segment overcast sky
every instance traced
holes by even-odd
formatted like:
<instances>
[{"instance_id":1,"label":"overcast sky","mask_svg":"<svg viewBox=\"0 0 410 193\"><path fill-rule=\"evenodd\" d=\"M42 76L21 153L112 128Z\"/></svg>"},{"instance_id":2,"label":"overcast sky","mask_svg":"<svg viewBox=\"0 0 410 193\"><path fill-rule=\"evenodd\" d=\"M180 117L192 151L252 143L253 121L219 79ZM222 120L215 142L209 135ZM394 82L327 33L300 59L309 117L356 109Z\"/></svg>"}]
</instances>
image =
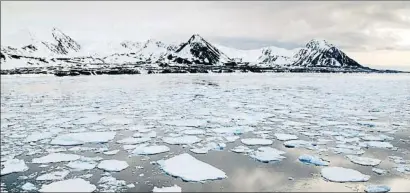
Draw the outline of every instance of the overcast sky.
<instances>
[{"instance_id":1,"label":"overcast sky","mask_svg":"<svg viewBox=\"0 0 410 193\"><path fill-rule=\"evenodd\" d=\"M1 41L2 45L9 43L25 30L37 33L49 32L52 27L56 27L80 42L91 41L114 41L131 40L140 41L152 38L167 41L180 41L187 40L192 34L197 33L212 42L241 49L253 49L271 45L288 48L293 48L303 46L310 40L314 38L325 39L338 46L350 56L361 64L376 67L402 69L410 70L410 2L352 1L343 2L339 1L330 2L316 1L305 2L297 1L282 2L276 1L235 1L185 2L181 1L159 2L125 1L121 2L109 1L90 1L86 2L76 1L66 2L40 1L21 2L1 1Z\"/></svg>"}]
</instances>

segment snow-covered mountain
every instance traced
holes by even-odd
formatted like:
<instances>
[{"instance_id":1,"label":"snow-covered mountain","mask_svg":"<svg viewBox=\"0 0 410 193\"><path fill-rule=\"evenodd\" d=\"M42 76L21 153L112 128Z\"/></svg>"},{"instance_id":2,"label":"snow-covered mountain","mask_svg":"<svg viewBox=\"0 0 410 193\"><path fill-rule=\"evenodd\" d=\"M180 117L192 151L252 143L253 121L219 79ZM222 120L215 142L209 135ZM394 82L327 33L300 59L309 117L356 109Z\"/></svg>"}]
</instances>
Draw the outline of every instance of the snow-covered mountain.
<instances>
[{"instance_id":1,"label":"snow-covered mountain","mask_svg":"<svg viewBox=\"0 0 410 193\"><path fill-rule=\"evenodd\" d=\"M304 68L313 67L350 68L362 68L362 66L348 56L335 46L324 40L312 40L307 43L305 47L291 50L272 46L253 50L241 50L207 42L201 35L195 34L186 41L179 44L166 44L160 41L151 39L144 42L140 42L124 41L117 43L112 42L99 45L85 45L81 44L60 30L53 28L50 33L51 38L43 40L31 34L27 44L21 47L1 46L1 69L17 68L27 66L33 66L38 67L43 66L73 64L105 64L109 65L142 64L164 64L183 65L187 66L197 64L220 66L227 64L244 65L266 67L300 67Z\"/></svg>"}]
</instances>

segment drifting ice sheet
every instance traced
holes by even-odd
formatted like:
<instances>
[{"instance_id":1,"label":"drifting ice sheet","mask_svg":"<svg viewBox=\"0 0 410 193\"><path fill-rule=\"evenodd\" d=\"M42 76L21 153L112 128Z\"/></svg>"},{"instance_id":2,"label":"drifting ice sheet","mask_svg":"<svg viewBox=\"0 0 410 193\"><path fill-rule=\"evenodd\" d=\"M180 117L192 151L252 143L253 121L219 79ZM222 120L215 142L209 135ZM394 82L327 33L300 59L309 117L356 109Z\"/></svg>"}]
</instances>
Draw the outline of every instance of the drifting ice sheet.
<instances>
[{"instance_id":1,"label":"drifting ice sheet","mask_svg":"<svg viewBox=\"0 0 410 193\"><path fill-rule=\"evenodd\" d=\"M29 182L25 183L21 188L23 190L27 191L32 192L38 189L37 188L34 184L33 184Z\"/></svg>"},{"instance_id":2,"label":"drifting ice sheet","mask_svg":"<svg viewBox=\"0 0 410 193\"><path fill-rule=\"evenodd\" d=\"M12 160L7 160L4 164L4 169L1 170L1 175L4 175L12 173L23 172L28 170L29 169L27 165L25 164L24 160L14 159L10 159Z\"/></svg>"},{"instance_id":3,"label":"drifting ice sheet","mask_svg":"<svg viewBox=\"0 0 410 193\"><path fill-rule=\"evenodd\" d=\"M302 155L297 159L302 162L307 164L311 164L317 166L328 166L329 164L329 162L325 161L320 158L316 156L308 155Z\"/></svg>"},{"instance_id":4,"label":"drifting ice sheet","mask_svg":"<svg viewBox=\"0 0 410 193\"><path fill-rule=\"evenodd\" d=\"M51 138L54 135L50 132L45 132L39 133L41 132L34 132L25 139L25 142L34 142L45 139Z\"/></svg>"},{"instance_id":5,"label":"drifting ice sheet","mask_svg":"<svg viewBox=\"0 0 410 193\"><path fill-rule=\"evenodd\" d=\"M32 163L42 163L40 164L47 163L52 163L68 161L72 161L80 159L80 156L78 155L73 154L55 153L50 153L52 154L38 158L34 158L32 161Z\"/></svg>"},{"instance_id":6,"label":"drifting ice sheet","mask_svg":"<svg viewBox=\"0 0 410 193\"><path fill-rule=\"evenodd\" d=\"M256 151L251 153L249 156L259 161L264 162L276 161L280 161L286 157L282 156L281 155L281 154L285 154L285 152L278 150L274 148L268 147L261 147Z\"/></svg>"},{"instance_id":7,"label":"drifting ice sheet","mask_svg":"<svg viewBox=\"0 0 410 193\"><path fill-rule=\"evenodd\" d=\"M96 164L96 163L84 161L74 161L67 164L67 166L71 168L79 171L84 170L90 170L95 168Z\"/></svg>"},{"instance_id":8,"label":"drifting ice sheet","mask_svg":"<svg viewBox=\"0 0 410 193\"><path fill-rule=\"evenodd\" d=\"M84 132L82 133L72 133L60 135L53 139L50 144L55 145L79 145L87 143L105 143L115 138L116 133L114 132Z\"/></svg>"},{"instance_id":9,"label":"drifting ice sheet","mask_svg":"<svg viewBox=\"0 0 410 193\"><path fill-rule=\"evenodd\" d=\"M57 171L45 174L42 175L37 177L36 180L40 181L53 180L61 180L65 178L65 177L71 172L67 170L63 170L61 171Z\"/></svg>"},{"instance_id":10,"label":"drifting ice sheet","mask_svg":"<svg viewBox=\"0 0 410 193\"><path fill-rule=\"evenodd\" d=\"M182 145L193 144L201 141L201 139L195 136L183 136L179 137L164 137L163 140L165 143L173 145Z\"/></svg>"},{"instance_id":11,"label":"drifting ice sheet","mask_svg":"<svg viewBox=\"0 0 410 193\"><path fill-rule=\"evenodd\" d=\"M344 168L342 167L326 167L321 170L321 173L322 177L330 181L335 182L364 182L369 181L370 177L369 175L365 175L356 170Z\"/></svg>"},{"instance_id":12,"label":"drifting ice sheet","mask_svg":"<svg viewBox=\"0 0 410 193\"><path fill-rule=\"evenodd\" d=\"M153 192L179 192L183 191L180 189L182 188L176 185L173 186L169 187L164 187L160 188L156 187L153 188Z\"/></svg>"},{"instance_id":13,"label":"drifting ice sheet","mask_svg":"<svg viewBox=\"0 0 410 193\"><path fill-rule=\"evenodd\" d=\"M352 155L347 155L346 157L352 162L360 165L367 166L375 166L380 164L381 162L381 160L372 158L365 157L361 157Z\"/></svg>"},{"instance_id":14,"label":"drifting ice sheet","mask_svg":"<svg viewBox=\"0 0 410 193\"><path fill-rule=\"evenodd\" d=\"M138 147L132 151L132 154L139 155L152 155L167 152L171 149L170 148L166 146L162 145L157 145L153 146L148 146Z\"/></svg>"},{"instance_id":15,"label":"drifting ice sheet","mask_svg":"<svg viewBox=\"0 0 410 193\"><path fill-rule=\"evenodd\" d=\"M246 139L241 139L241 142L246 145L270 145L274 142L272 140L259 138L244 138Z\"/></svg>"},{"instance_id":16,"label":"drifting ice sheet","mask_svg":"<svg viewBox=\"0 0 410 193\"><path fill-rule=\"evenodd\" d=\"M274 134L277 139L281 141L295 140L299 138L295 135L280 133L276 133Z\"/></svg>"},{"instance_id":17,"label":"drifting ice sheet","mask_svg":"<svg viewBox=\"0 0 410 193\"><path fill-rule=\"evenodd\" d=\"M125 169L129 166L127 162L126 161L114 160L104 160L99 163L97 167L106 171L120 171Z\"/></svg>"},{"instance_id":18,"label":"drifting ice sheet","mask_svg":"<svg viewBox=\"0 0 410 193\"><path fill-rule=\"evenodd\" d=\"M72 179L55 182L52 183L47 185L43 185L39 191L42 192L92 192L96 190L96 186L89 183L89 182L79 178L75 178L77 179Z\"/></svg>"},{"instance_id":19,"label":"drifting ice sheet","mask_svg":"<svg viewBox=\"0 0 410 193\"><path fill-rule=\"evenodd\" d=\"M172 176L176 176L181 178L185 181L200 181L209 180L222 179L227 177L224 172L208 164L201 161L186 153L184 153L171 158L166 160L160 160L157 162L160 166L162 170L163 170L168 174Z\"/></svg>"},{"instance_id":20,"label":"drifting ice sheet","mask_svg":"<svg viewBox=\"0 0 410 193\"><path fill-rule=\"evenodd\" d=\"M365 191L365 192L374 193L385 193L390 191L392 189L388 186L384 185L368 185L370 186L366 186Z\"/></svg>"},{"instance_id":21,"label":"drifting ice sheet","mask_svg":"<svg viewBox=\"0 0 410 193\"><path fill-rule=\"evenodd\" d=\"M238 153L245 153L253 151L249 148L245 146L238 146L230 150L233 152Z\"/></svg>"},{"instance_id":22,"label":"drifting ice sheet","mask_svg":"<svg viewBox=\"0 0 410 193\"><path fill-rule=\"evenodd\" d=\"M118 141L116 142L120 144L125 144L130 145L143 143L147 142L151 140L151 138L140 138L128 137L130 138L126 138Z\"/></svg>"}]
</instances>

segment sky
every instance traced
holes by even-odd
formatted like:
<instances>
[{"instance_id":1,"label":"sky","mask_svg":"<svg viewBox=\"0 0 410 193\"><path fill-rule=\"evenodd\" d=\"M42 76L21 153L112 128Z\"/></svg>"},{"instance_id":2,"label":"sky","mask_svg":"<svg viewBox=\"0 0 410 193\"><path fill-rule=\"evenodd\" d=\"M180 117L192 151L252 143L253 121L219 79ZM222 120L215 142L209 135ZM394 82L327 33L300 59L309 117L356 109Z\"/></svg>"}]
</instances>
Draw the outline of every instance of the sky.
<instances>
[{"instance_id":1,"label":"sky","mask_svg":"<svg viewBox=\"0 0 410 193\"><path fill-rule=\"evenodd\" d=\"M14 41L21 40L20 35L28 31L38 34L49 34L52 28L56 27L79 42L118 42L126 40L135 41L143 41L151 38L171 42L186 41L193 34L199 34L211 42L240 49L254 49L269 46L275 46L291 49L304 46L311 38L324 39L340 48L351 57L363 65L371 67L405 70L410 70L410 1L277 1L142 1L32 1L1 1L1 45L12 45Z\"/></svg>"}]
</instances>

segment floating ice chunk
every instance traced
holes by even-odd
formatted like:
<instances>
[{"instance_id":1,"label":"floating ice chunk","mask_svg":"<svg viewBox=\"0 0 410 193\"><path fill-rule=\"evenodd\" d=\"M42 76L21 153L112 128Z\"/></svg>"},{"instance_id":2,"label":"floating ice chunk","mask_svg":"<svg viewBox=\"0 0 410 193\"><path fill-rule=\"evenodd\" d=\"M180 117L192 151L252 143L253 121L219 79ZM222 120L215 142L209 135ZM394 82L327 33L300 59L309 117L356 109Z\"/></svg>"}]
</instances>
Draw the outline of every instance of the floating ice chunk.
<instances>
[{"instance_id":1,"label":"floating ice chunk","mask_svg":"<svg viewBox=\"0 0 410 193\"><path fill-rule=\"evenodd\" d=\"M342 148L354 150L359 150L362 148L360 146L350 145L343 144L339 144L335 147L340 148Z\"/></svg>"},{"instance_id":2,"label":"floating ice chunk","mask_svg":"<svg viewBox=\"0 0 410 193\"><path fill-rule=\"evenodd\" d=\"M117 154L120 150L111 150L113 151L109 151L103 152L103 154L108 155L113 155Z\"/></svg>"},{"instance_id":3,"label":"floating ice chunk","mask_svg":"<svg viewBox=\"0 0 410 193\"><path fill-rule=\"evenodd\" d=\"M365 151L361 150L355 150L344 148L331 148L335 154L339 154L341 153L346 154L357 155L361 155L365 153Z\"/></svg>"},{"instance_id":4,"label":"floating ice chunk","mask_svg":"<svg viewBox=\"0 0 410 193\"><path fill-rule=\"evenodd\" d=\"M70 147L69 151L79 152L86 151L93 151L97 150L97 148L89 147L76 146L71 148Z\"/></svg>"},{"instance_id":5,"label":"floating ice chunk","mask_svg":"<svg viewBox=\"0 0 410 193\"><path fill-rule=\"evenodd\" d=\"M116 133L114 132L85 132L81 133L72 133L60 135L53 139L50 143L50 144L55 145L79 145L87 143L105 143L112 140L115 137Z\"/></svg>"},{"instance_id":6,"label":"floating ice chunk","mask_svg":"<svg viewBox=\"0 0 410 193\"><path fill-rule=\"evenodd\" d=\"M241 142L246 145L270 145L274 142L272 140L260 138L244 138L246 139L241 139Z\"/></svg>"},{"instance_id":7,"label":"floating ice chunk","mask_svg":"<svg viewBox=\"0 0 410 193\"><path fill-rule=\"evenodd\" d=\"M297 148L301 147L308 148L313 148L314 145L313 142L306 141L304 140L289 140L291 141L286 141L284 142L284 146L290 148Z\"/></svg>"},{"instance_id":8,"label":"floating ice chunk","mask_svg":"<svg viewBox=\"0 0 410 193\"><path fill-rule=\"evenodd\" d=\"M134 137L139 138L154 138L158 135L157 134L155 131L151 131L147 133L136 133L132 136Z\"/></svg>"},{"instance_id":9,"label":"floating ice chunk","mask_svg":"<svg viewBox=\"0 0 410 193\"><path fill-rule=\"evenodd\" d=\"M176 176L181 178L185 181L200 181L209 180L222 179L227 177L224 172L208 164L203 162L196 159L192 156L186 153L181 154L166 160L160 160L157 162L160 166L162 170L163 170L168 174L172 176Z\"/></svg>"},{"instance_id":10,"label":"floating ice chunk","mask_svg":"<svg viewBox=\"0 0 410 193\"><path fill-rule=\"evenodd\" d=\"M106 171L120 171L125 169L129 166L127 162L126 161L114 160L104 160L99 163L97 167Z\"/></svg>"},{"instance_id":11,"label":"floating ice chunk","mask_svg":"<svg viewBox=\"0 0 410 193\"><path fill-rule=\"evenodd\" d=\"M33 184L29 182L25 183L21 188L23 190L31 192L37 190L37 187Z\"/></svg>"},{"instance_id":12,"label":"floating ice chunk","mask_svg":"<svg viewBox=\"0 0 410 193\"><path fill-rule=\"evenodd\" d=\"M126 185L127 188L135 188L135 185L131 183L131 184Z\"/></svg>"},{"instance_id":13,"label":"floating ice chunk","mask_svg":"<svg viewBox=\"0 0 410 193\"><path fill-rule=\"evenodd\" d=\"M201 139L195 136L189 136L185 135L187 136L173 137L164 137L163 140L165 143L173 145L182 145L193 144L201 141Z\"/></svg>"},{"instance_id":14,"label":"floating ice chunk","mask_svg":"<svg viewBox=\"0 0 410 193\"><path fill-rule=\"evenodd\" d=\"M182 191L181 187L180 187L176 185L169 187L161 187L163 188L154 187L152 191L155 192L182 192Z\"/></svg>"},{"instance_id":15,"label":"floating ice chunk","mask_svg":"<svg viewBox=\"0 0 410 193\"><path fill-rule=\"evenodd\" d=\"M301 132L301 134L302 134L309 137L319 136L323 135L321 133L317 132Z\"/></svg>"},{"instance_id":16,"label":"floating ice chunk","mask_svg":"<svg viewBox=\"0 0 410 193\"><path fill-rule=\"evenodd\" d=\"M329 162L323 160L319 157L310 155L302 155L297 159L302 162L306 164L311 164L317 166L328 166L329 164Z\"/></svg>"},{"instance_id":17,"label":"floating ice chunk","mask_svg":"<svg viewBox=\"0 0 410 193\"><path fill-rule=\"evenodd\" d=\"M71 171L65 170L60 170L62 171L57 171L49 173L47 173L37 177L36 180L40 181L55 180L61 180L65 178L70 172Z\"/></svg>"},{"instance_id":18,"label":"floating ice chunk","mask_svg":"<svg viewBox=\"0 0 410 193\"><path fill-rule=\"evenodd\" d=\"M54 153L49 154L49 155L38 158L34 158L32 161L32 163L41 163L39 164L48 163L52 163L68 161L74 161L80 159L80 156L78 155L73 154L55 153Z\"/></svg>"},{"instance_id":19,"label":"floating ice chunk","mask_svg":"<svg viewBox=\"0 0 410 193\"><path fill-rule=\"evenodd\" d=\"M87 181L80 178L74 178L76 179L72 179L55 182L52 183L47 185L48 184L43 185L39 191L42 192L92 192L96 190L96 186L91 184Z\"/></svg>"},{"instance_id":20,"label":"floating ice chunk","mask_svg":"<svg viewBox=\"0 0 410 193\"><path fill-rule=\"evenodd\" d=\"M382 175L387 173L387 171L379 168L372 168L372 171L377 174Z\"/></svg>"},{"instance_id":21,"label":"floating ice chunk","mask_svg":"<svg viewBox=\"0 0 410 193\"><path fill-rule=\"evenodd\" d=\"M386 148L390 149L395 147L394 146L388 142L371 141L366 141L368 142L359 143L359 146L363 147L367 147L382 148Z\"/></svg>"},{"instance_id":22,"label":"floating ice chunk","mask_svg":"<svg viewBox=\"0 0 410 193\"><path fill-rule=\"evenodd\" d=\"M386 140L386 138L382 136L377 136L367 135L360 138L364 139L362 140L369 141L382 141Z\"/></svg>"},{"instance_id":23,"label":"floating ice chunk","mask_svg":"<svg viewBox=\"0 0 410 193\"><path fill-rule=\"evenodd\" d=\"M183 131L184 134L189 135L200 135L205 134L205 131L201 129L191 129Z\"/></svg>"},{"instance_id":24,"label":"floating ice chunk","mask_svg":"<svg viewBox=\"0 0 410 193\"><path fill-rule=\"evenodd\" d=\"M223 127L225 128L220 128L212 129L211 131L218 134L229 134L240 135L248 131L252 131L252 129L245 129L233 127Z\"/></svg>"},{"instance_id":25,"label":"floating ice chunk","mask_svg":"<svg viewBox=\"0 0 410 193\"><path fill-rule=\"evenodd\" d=\"M261 147L257 149L259 150L250 153L249 156L259 161L267 163L267 162L274 161L280 161L286 157L280 155L285 154L285 152L278 150L274 148L268 147Z\"/></svg>"},{"instance_id":26,"label":"floating ice chunk","mask_svg":"<svg viewBox=\"0 0 410 193\"><path fill-rule=\"evenodd\" d=\"M71 168L79 171L86 170L90 170L95 168L96 164L97 163L92 162L82 161L72 161L67 164L67 166Z\"/></svg>"},{"instance_id":27,"label":"floating ice chunk","mask_svg":"<svg viewBox=\"0 0 410 193\"><path fill-rule=\"evenodd\" d=\"M127 187L126 185L126 181L122 180L118 180L115 178L111 176L102 176L98 182L100 184L97 186L101 187L101 190L99 191L106 192L120 192L120 190Z\"/></svg>"},{"instance_id":28,"label":"floating ice chunk","mask_svg":"<svg viewBox=\"0 0 410 193\"><path fill-rule=\"evenodd\" d=\"M102 124L105 125L129 125L133 123L133 120L127 118L119 117L110 117L112 118L107 118L102 121Z\"/></svg>"},{"instance_id":29,"label":"floating ice chunk","mask_svg":"<svg viewBox=\"0 0 410 193\"><path fill-rule=\"evenodd\" d=\"M34 132L25 139L25 142L34 142L45 139L51 138L54 135L50 132Z\"/></svg>"},{"instance_id":30,"label":"floating ice chunk","mask_svg":"<svg viewBox=\"0 0 410 193\"><path fill-rule=\"evenodd\" d=\"M281 141L295 140L299 138L295 135L280 133L276 133L274 134L277 139Z\"/></svg>"},{"instance_id":31,"label":"floating ice chunk","mask_svg":"<svg viewBox=\"0 0 410 193\"><path fill-rule=\"evenodd\" d=\"M156 145L152 146L148 146L138 147L132 151L132 154L137 155L152 155L167 152L171 149L170 148L166 146L162 145Z\"/></svg>"},{"instance_id":32,"label":"floating ice chunk","mask_svg":"<svg viewBox=\"0 0 410 193\"><path fill-rule=\"evenodd\" d=\"M90 124L96 123L103 119L104 117L100 115L88 115L87 117L83 117L74 121L73 124L77 125L81 125Z\"/></svg>"},{"instance_id":33,"label":"floating ice chunk","mask_svg":"<svg viewBox=\"0 0 410 193\"><path fill-rule=\"evenodd\" d=\"M192 152L198 154L204 154L208 153L209 149L210 148L204 147L202 148L194 148L189 150Z\"/></svg>"},{"instance_id":34,"label":"floating ice chunk","mask_svg":"<svg viewBox=\"0 0 410 193\"><path fill-rule=\"evenodd\" d=\"M1 176L4 175L10 174L11 173L24 172L28 170L29 169L27 165L25 164L24 160L15 159L11 159L6 161L1 165L4 165L4 167L1 171Z\"/></svg>"},{"instance_id":35,"label":"floating ice chunk","mask_svg":"<svg viewBox=\"0 0 410 193\"><path fill-rule=\"evenodd\" d=\"M253 151L249 148L245 146L238 146L230 150L233 152L238 153L245 153Z\"/></svg>"},{"instance_id":36,"label":"floating ice chunk","mask_svg":"<svg viewBox=\"0 0 410 193\"><path fill-rule=\"evenodd\" d=\"M121 144L125 144L130 145L143 143L147 142L151 140L151 138L139 138L130 137L117 141L117 143Z\"/></svg>"},{"instance_id":37,"label":"floating ice chunk","mask_svg":"<svg viewBox=\"0 0 410 193\"><path fill-rule=\"evenodd\" d=\"M347 138L343 136L336 136L335 139L340 142L342 143L346 143L359 142L360 140L360 138L356 137L351 138Z\"/></svg>"},{"instance_id":38,"label":"floating ice chunk","mask_svg":"<svg viewBox=\"0 0 410 193\"><path fill-rule=\"evenodd\" d=\"M160 122L166 125L179 126L185 126L198 127L206 124L207 122L207 121L199 119L185 119L181 120L177 120L167 121L162 121Z\"/></svg>"},{"instance_id":39,"label":"floating ice chunk","mask_svg":"<svg viewBox=\"0 0 410 193\"><path fill-rule=\"evenodd\" d=\"M368 185L367 187L366 185L365 192L374 193L385 193L390 191L392 189L388 186L384 185Z\"/></svg>"},{"instance_id":40,"label":"floating ice chunk","mask_svg":"<svg viewBox=\"0 0 410 193\"><path fill-rule=\"evenodd\" d=\"M226 142L233 142L240 138L239 136L227 136L223 137L228 141Z\"/></svg>"},{"instance_id":41,"label":"floating ice chunk","mask_svg":"<svg viewBox=\"0 0 410 193\"><path fill-rule=\"evenodd\" d=\"M369 181L370 177L369 175L365 175L356 170L340 167L324 167L326 168L322 168L321 173L322 177L330 181L335 182L364 182Z\"/></svg>"},{"instance_id":42,"label":"floating ice chunk","mask_svg":"<svg viewBox=\"0 0 410 193\"><path fill-rule=\"evenodd\" d=\"M401 173L408 174L410 174L410 165L400 164L399 164L395 166L397 171Z\"/></svg>"},{"instance_id":43,"label":"floating ice chunk","mask_svg":"<svg viewBox=\"0 0 410 193\"><path fill-rule=\"evenodd\" d=\"M372 158L365 157L361 157L353 155L347 155L346 157L352 162L360 165L367 166L375 166L380 164L381 162L381 160Z\"/></svg>"}]
</instances>

